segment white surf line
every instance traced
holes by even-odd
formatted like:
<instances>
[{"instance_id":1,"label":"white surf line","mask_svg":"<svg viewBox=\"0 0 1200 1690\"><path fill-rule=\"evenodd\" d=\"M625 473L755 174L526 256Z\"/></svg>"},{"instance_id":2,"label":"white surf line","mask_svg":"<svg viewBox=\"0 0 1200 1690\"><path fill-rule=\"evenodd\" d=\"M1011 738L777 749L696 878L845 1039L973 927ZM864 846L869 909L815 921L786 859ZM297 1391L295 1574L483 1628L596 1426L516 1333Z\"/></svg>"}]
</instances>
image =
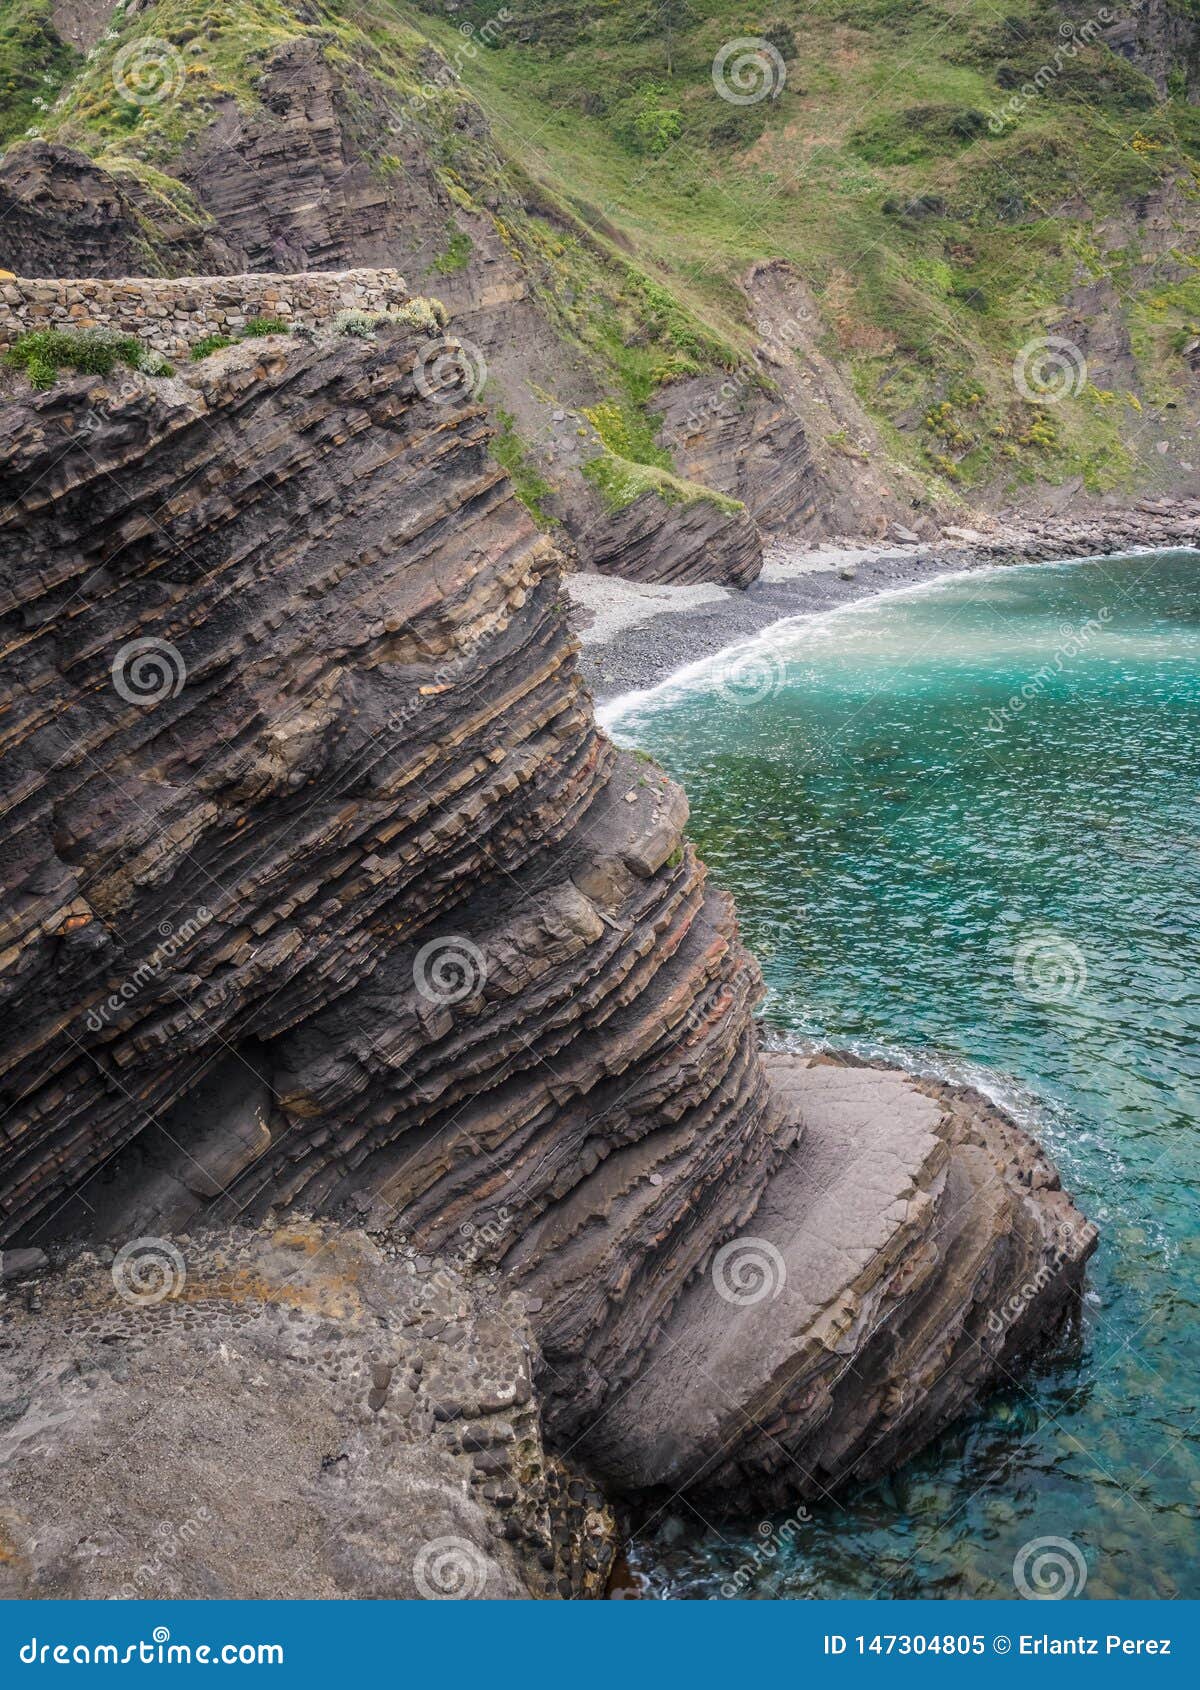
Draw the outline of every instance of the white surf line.
<instances>
[{"instance_id":1,"label":"white surf line","mask_svg":"<svg viewBox=\"0 0 1200 1690\"><path fill-rule=\"evenodd\" d=\"M741 657L757 650L769 649L785 631L816 625L895 597L929 590L960 579L1005 571L1016 566L988 565L949 571L925 581L883 588L835 606L791 614L778 618L756 633L683 666L649 687L622 694L596 709L596 721L608 731L619 718L653 701L662 703L667 696L707 690L704 684L709 675Z\"/></svg>"},{"instance_id":2,"label":"white surf line","mask_svg":"<svg viewBox=\"0 0 1200 1690\"><path fill-rule=\"evenodd\" d=\"M1105 553L1054 560L1025 559L1018 562L971 566L949 570L927 580L883 588L832 607L792 614L777 619L756 633L679 668L652 686L622 694L595 709L596 722L611 735L621 718L652 703L658 704L673 696L712 689L706 684L711 674L756 651L770 649L784 633L825 622L906 595L930 592L965 579L976 579L1023 570L1065 570L1089 563L1110 562L1192 548L1147 546L1116 553Z\"/></svg>"},{"instance_id":3,"label":"white surf line","mask_svg":"<svg viewBox=\"0 0 1200 1690\"><path fill-rule=\"evenodd\" d=\"M1122 1216L1118 1201L1111 1197L1127 1167L1121 1148L1076 1115L1069 1105L1034 1082L976 1059L928 1044L906 1045L883 1039L785 1028L769 1024L762 1048L810 1055L845 1053L869 1062L882 1061L917 1078L966 1087L979 1093L1050 1153L1077 1196L1083 1192L1089 1201L1110 1202L1113 1211L1103 1218L1105 1230ZM1138 1219L1168 1263L1179 1251L1158 1217ZM1106 1178L1118 1182L1112 1189L1099 1182Z\"/></svg>"}]
</instances>

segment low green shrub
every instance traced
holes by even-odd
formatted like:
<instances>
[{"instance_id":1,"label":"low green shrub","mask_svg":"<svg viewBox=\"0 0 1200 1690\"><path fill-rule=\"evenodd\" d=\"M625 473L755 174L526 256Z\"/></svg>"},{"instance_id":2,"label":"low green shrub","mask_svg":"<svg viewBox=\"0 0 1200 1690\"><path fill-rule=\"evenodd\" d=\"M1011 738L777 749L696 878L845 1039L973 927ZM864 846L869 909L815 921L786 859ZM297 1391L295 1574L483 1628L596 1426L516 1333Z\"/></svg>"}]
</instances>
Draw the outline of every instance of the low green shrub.
<instances>
[{"instance_id":1,"label":"low green shrub","mask_svg":"<svg viewBox=\"0 0 1200 1690\"><path fill-rule=\"evenodd\" d=\"M372 338L381 319L380 315L359 311L348 310L337 313L333 320L334 331L340 334L356 338L367 339Z\"/></svg>"},{"instance_id":2,"label":"low green shrub","mask_svg":"<svg viewBox=\"0 0 1200 1690\"><path fill-rule=\"evenodd\" d=\"M395 322L404 327L435 333L447 325L448 313L440 300L432 297L415 296L387 314L385 320Z\"/></svg>"},{"instance_id":3,"label":"low green shrub","mask_svg":"<svg viewBox=\"0 0 1200 1690\"><path fill-rule=\"evenodd\" d=\"M200 361L215 352L236 344L232 337L218 333L213 333L203 337L192 346L190 352L190 357L193 362Z\"/></svg>"},{"instance_id":4,"label":"low green shrub","mask_svg":"<svg viewBox=\"0 0 1200 1690\"><path fill-rule=\"evenodd\" d=\"M434 333L445 327L449 316L440 300L416 295L399 307L384 313L372 313L354 310L343 310L333 318L333 328L337 333L363 339L371 338L382 325L394 323L406 328Z\"/></svg>"},{"instance_id":5,"label":"low green shrub","mask_svg":"<svg viewBox=\"0 0 1200 1690\"><path fill-rule=\"evenodd\" d=\"M467 266L474 248L474 244L470 236L464 232L455 230L451 236L446 250L434 260L433 268L440 275L450 275L462 270Z\"/></svg>"},{"instance_id":6,"label":"low green shrub","mask_svg":"<svg viewBox=\"0 0 1200 1690\"><path fill-rule=\"evenodd\" d=\"M513 415L500 407L496 412L498 429L491 446L492 456L507 472L518 500L524 505L540 528L547 529L557 520L547 510L547 502L554 494L553 487L542 474L531 453L517 432Z\"/></svg>"},{"instance_id":7,"label":"low green shrub","mask_svg":"<svg viewBox=\"0 0 1200 1690\"><path fill-rule=\"evenodd\" d=\"M291 332L291 325L280 318L257 317L249 320L238 334L232 335L213 333L203 337L192 346L190 354L192 361L200 361L215 352L236 344L241 340Z\"/></svg>"},{"instance_id":8,"label":"low green shrub","mask_svg":"<svg viewBox=\"0 0 1200 1690\"><path fill-rule=\"evenodd\" d=\"M53 384L61 368L67 367L79 373L108 375L119 362L133 368L143 368L148 354L138 337L118 335L104 330L51 330L31 331L21 336L7 352L5 361L10 367L23 370L35 389L44 390Z\"/></svg>"},{"instance_id":9,"label":"low green shrub","mask_svg":"<svg viewBox=\"0 0 1200 1690\"><path fill-rule=\"evenodd\" d=\"M678 108L666 102L667 89L662 83L647 83L619 104L614 111L614 126L620 139L632 151L654 157L661 156L682 133L682 113Z\"/></svg>"}]
</instances>

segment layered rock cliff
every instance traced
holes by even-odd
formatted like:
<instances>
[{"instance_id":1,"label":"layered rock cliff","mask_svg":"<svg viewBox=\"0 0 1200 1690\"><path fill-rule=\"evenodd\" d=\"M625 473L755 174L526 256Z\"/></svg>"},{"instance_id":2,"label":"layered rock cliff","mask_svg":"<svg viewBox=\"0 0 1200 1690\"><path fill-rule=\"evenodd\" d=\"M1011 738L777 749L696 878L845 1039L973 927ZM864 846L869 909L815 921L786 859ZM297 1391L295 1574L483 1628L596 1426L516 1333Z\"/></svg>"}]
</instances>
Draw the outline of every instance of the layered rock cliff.
<instances>
[{"instance_id":1,"label":"layered rock cliff","mask_svg":"<svg viewBox=\"0 0 1200 1690\"><path fill-rule=\"evenodd\" d=\"M0 266L31 276L395 267L446 302L488 379L483 391L529 506L585 568L649 579L743 583L758 572L763 535L924 536L965 499L994 510L1047 486L1075 494L1175 495L1194 480L1196 296L1187 254L1196 242L1196 25L1185 0L1141 0L1094 17L1084 4L1037 4L1018 17L970 0L948 21L926 6L851 19L781 0L769 19L746 20L731 0L626 27L618 7L467 0L362 7L343 0L149 0L139 4L22 2L39 23L34 48L0 19L0 63L15 101L0 169ZM836 63L830 83L813 86L809 65Z\"/></svg>"},{"instance_id":2,"label":"layered rock cliff","mask_svg":"<svg viewBox=\"0 0 1200 1690\"><path fill-rule=\"evenodd\" d=\"M73 1240L164 1244L208 1283L212 1229L321 1214L431 1263L469 1237L471 1296L520 1295L542 1437L616 1492L695 1486L724 1498L811 1493L902 1459L948 1422L1070 1311L1092 1238L1037 1150L977 1099L932 1095L905 1079L761 1056L752 1013L762 985L726 895L710 885L684 833L685 799L655 765L616 750L595 726L558 585L559 559L490 457L487 418L439 340L384 318L371 335L270 336L230 347L174 376L65 377L41 394L14 378L0 426L0 583L3 587L4 950L0 953L0 1243L69 1265ZM582 1591L604 1563L564 1544L535 1485L520 1529L557 1584ZM251 1351L280 1364L269 1263L246 1290ZM352 1418L367 1361L348 1334L350 1384L327 1401ZM394 1332L371 1359L397 1377L410 1358ZM86 1322L44 1352L73 1356L96 1336ZM376 1496L377 1459L364 1451L354 1477ZM46 1504L34 1485L21 1517Z\"/></svg>"},{"instance_id":3,"label":"layered rock cliff","mask_svg":"<svg viewBox=\"0 0 1200 1690\"><path fill-rule=\"evenodd\" d=\"M760 572L764 535L783 532L884 531L892 520L913 521L921 484L893 463L846 385L833 376L840 408L853 410L852 434L879 454L880 468L827 443L827 418L807 414L777 377L799 342L814 350L823 329L815 312L773 323L748 322L742 348L714 335L639 264L599 211L561 200L514 159L450 61L397 20L347 19L342 6L302 7L281 0L266 7L266 35L251 12L219 20L207 48L183 13L122 13L110 19L119 47L101 47L43 127L54 137L18 141L0 161L0 264L25 277L117 276L147 270L169 275L394 267L445 302L459 334L471 347L487 404L502 413L546 487L540 505L581 567L647 581L747 583ZM139 141L109 143L100 111L114 97L133 104ZM244 88L221 82L212 67L229 52L244 56ZM490 38L463 24L472 58ZM344 51L355 21L364 29ZM115 55L132 52L128 73ZM84 40L66 17L58 25Z\"/></svg>"},{"instance_id":4,"label":"layered rock cliff","mask_svg":"<svg viewBox=\"0 0 1200 1690\"><path fill-rule=\"evenodd\" d=\"M1200 22L1186 0L1127 0L1126 4L1108 7L1109 16L1104 21L1104 38L1112 50L1129 59L1151 78L1160 96L1166 97L1175 84L1191 103L1200 103Z\"/></svg>"},{"instance_id":5,"label":"layered rock cliff","mask_svg":"<svg viewBox=\"0 0 1200 1690\"><path fill-rule=\"evenodd\" d=\"M129 274L152 264L170 273L327 270L395 266L411 277L431 276L476 357L480 386L485 373L525 430L571 447L554 465L554 512L584 566L642 579L715 580L743 586L761 567L762 544L752 514L707 489L652 481L640 496L607 501L580 472L602 443L584 413L604 399L604 383L556 332L524 262L485 214L464 214L411 111L397 113L395 88L367 69L335 69L323 41L302 33L304 20L296 20L296 38L270 51L255 86L255 111L213 116L165 161L185 188L176 198L153 193L133 170L105 170L71 148L39 141L13 148L0 165L0 214L7 218L3 262L20 275L68 277ZM498 181L500 172L482 112L463 98L463 122L475 131L481 167ZM439 273L438 256L456 230L472 256L461 272ZM396 148L386 174L379 169L380 136Z\"/></svg>"}]
</instances>

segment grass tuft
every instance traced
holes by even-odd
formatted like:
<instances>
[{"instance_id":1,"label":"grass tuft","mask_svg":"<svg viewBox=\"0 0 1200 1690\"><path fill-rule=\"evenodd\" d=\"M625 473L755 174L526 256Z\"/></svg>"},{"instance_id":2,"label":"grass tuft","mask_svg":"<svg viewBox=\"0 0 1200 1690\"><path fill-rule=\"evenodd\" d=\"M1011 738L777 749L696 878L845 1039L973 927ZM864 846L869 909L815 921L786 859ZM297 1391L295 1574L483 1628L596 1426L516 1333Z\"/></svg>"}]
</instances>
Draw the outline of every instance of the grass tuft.
<instances>
[{"instance_id":1,"label":"grass tuft","mask_svg":"<svg viewBox=\"0 0 1200 1690\"><path fill-rule=\"evenodd\" d=\"M143 368L152 356L137 337L119 335L100 330L39 330L22 334L4 356L9 368L23 370L34 389L45 390L53 384L62 368L68 368L80 374L109 375L119 363L135 369Z\"/></svg>"}]
</instances>

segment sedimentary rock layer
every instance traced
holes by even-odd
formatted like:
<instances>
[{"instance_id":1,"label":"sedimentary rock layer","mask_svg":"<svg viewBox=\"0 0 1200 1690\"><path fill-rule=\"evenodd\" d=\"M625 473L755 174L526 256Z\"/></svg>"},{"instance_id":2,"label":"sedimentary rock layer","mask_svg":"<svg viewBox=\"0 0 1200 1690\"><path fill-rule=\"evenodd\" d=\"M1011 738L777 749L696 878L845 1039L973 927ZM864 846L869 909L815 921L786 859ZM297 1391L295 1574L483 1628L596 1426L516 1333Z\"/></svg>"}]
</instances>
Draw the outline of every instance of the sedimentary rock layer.
<instances>
[{"instance_id":1,"label":"sedimentary rock layer","mask_svg":"<svg viewBox=\"0 0 1200 1690\"><path fill-rule=\"evenodd\" d=\"M413 385L420 338L396 334L369 347L341 338L318 349L272 340L200 364L186 383L118 376L70 381L5 415L3 573L6 613L6 1083L4 1231L33 1221L247 1038L266 1045L370 977L381 959L485 877L499 884L571 829L610 771L614 752L597 734L573 667L548 545L537 536L487 452L483 410L468 401L426 402Z\"/></svg>"},{"instance_id":2,"label":"sedimentary rock layer","mask_svg":"<svg viewBox=\"0 0 1200 1690\"><path fill-rule=\"evenodd\" d=\"M162 255L162 261L178 273L206 273L240 269L228 247L202 219L185 219L163 195L152 198L132 173L114 175L74 149L33 139L8 149L0 163L0 222L4 230L4 268L28 276L77 277L121 277L142 273L151 243Z\"/></svg>"},{"instance_id":3,"label":"sedimentary rock layer","mask_svg":"<svg viewBox=\"0 0 1200 1690\"><path fill-rule=\"evenodd\" d=\"M1068 1198L1045 1154L979 1094L856 1062L773 1054L764 1061L786 1113L804 1122L805 1136L772 1180L744 1236L726 1246L689 1286L637 1381L580 1437L576 1448L608 1483L635 1492L659 1485L725 1499L751 1490L776 1504L825 1496L847 1479L869 1480L896 1467L975 1399L985 1383L1009 1380L1076 1292L1096 1235Z\"/></svg>"},{"instance_id":4,"label":"sedimentary rock layer","mask_svg":"<svg viewBox=\"0 0 1200 1690\"><path fill-rule=\"evenodd\" d=\"M6 230L3 265L25 276L120 278L152 267L178 277L198 272L333 272L390 265L446 302L458 332L472 343L489 372L487 397L503 406L550 482L553 513L583 567L643 580L714 581L742 587L762 568L762 531L878 529L909 510L911 491L903 474L865 473L862 454L847 459L823 443L823 433L843 431L842 401L834 399L836 430L829 430L827 368L811 415L774 392L800 335L792 318L761 322L764 355L733 372L718 368L667 383L653 400L660 441L682 476L743 502L741 511L703 497L687 502L649 490L614 512L580 471L595 449L578 450L592 431L587 412L610 396L612 380L564 327L562 309L532 252L514 249L510 224L533 212L557 228L568 212L504 163L481 107L463 89L455 130L468 136L473 204L448 186L440 142L417 106L400 109L385 77L330 54L298 16L296 38L272 48L254 85L258 106L218 111L167 162L180 181L176 200L155 196L129 171L98 166L73 149L39 140L20 143L0 161L0 217ZM570 236L593 247L597 235L571 212ZM444 263L448 234L466 248L461 268ZM426 49L421 77L439 77L440 56Z\"/></svg>"},{"instance_id":5,"label":"sedimentary rock layer","mask_svg":"<svg viewBox=\"0 0 1200 1690\"><path fill-rule=\"evenodd\" d=\"M750 1023L760 984L725 895L710 889L682 830L687 807L661 770L617 752L597 731L577 674L552 556L487 456L483 411L454 392L425 399L414 384L421 339L387 330L377 343L264 341L216 355L182 381L75 379L9 409L10 457L0 476L7 512L6 910L2 1236L37 1244L87 1223L126 1236L208 1215L262 1218L279 1205L397 1217L435 1246L461 1225L494 1224L493 1260L519 1249L523 1276L536 1276L547 1235L577 1211L606 1213L619 1180L640 1194L585 1278L545 1297L541 1323L549 1362L571 1361L570 1398L596 1402L712 1241L747 1213L790 1129L772 1105ZM653 1292L630 1293L653 1269Z\"/></svg>"},{"instance_id":6,"label":"sedimentary rock layer","mask_svg":"<svg viewBox=\"0 0 1200 1690\"><path fill-rule=\"evenodd\" d=\"M227 349L171 380L126 372L16 392L0 421L10 451L0 470L4 932L0 963L0 1244L60 1252L80 1233L114 1243L309 1212L402 1237L425 1256L471 1239L470 1273L525 1294L543 1425L559 1449L579 1448L618 1487L675 1482L780 1494L775 1418L826 1481L870 1468L862 1441L903 1456L1002 1374L1010 1340L960 1362L957 1337L1023 1283L1065 1204L1048 1169L1017 1192L1028 1142L989 1128L978 1156L954 1107L909 1101L919 1117L893 1147L891 1120L849 1120L841 1140L820 1125L826 1099L760 1055L752 1013L762 987L727 895L712 887L684 834L686 802L662 771L599 734L578 676L555 557L489 456L487 419L418 333L385 323L375 339L273 337ZM743 1420L710 1439L709 1380L697 1369L669 1404L656 1396L661 1361L708 1332L713 1254L791 1216L795 1307L728 1374ZM852 1274L803 1253L829 1230L820 1195L875 1158L899 1178ZM944 1193L990 1157L1001 1183L968 1228L952 1231ZM1059 1320L1079 1279L1074 1267L1039 1286L1025 1329ZM831 1350L872 1369L858 1442ZM832 1343L822 1310L845 1291L863 1304ZM653 1415L671 1448L637 1443Z\"/></svg>"}]
</instances>

